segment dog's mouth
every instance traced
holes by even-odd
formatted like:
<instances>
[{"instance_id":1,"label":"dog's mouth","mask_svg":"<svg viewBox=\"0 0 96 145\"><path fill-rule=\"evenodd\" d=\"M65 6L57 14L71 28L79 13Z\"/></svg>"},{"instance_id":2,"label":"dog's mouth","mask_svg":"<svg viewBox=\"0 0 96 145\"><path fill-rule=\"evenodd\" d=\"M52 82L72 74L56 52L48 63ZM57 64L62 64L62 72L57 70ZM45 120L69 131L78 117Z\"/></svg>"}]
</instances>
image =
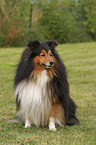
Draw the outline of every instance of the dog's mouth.
<instances>
[{"instance_id":1,"label":"dog's mouth","mask_svg":"<svg viewBox=\"0 0 96 145\"><path fill-rule=\"evenodd\" d=\"M44 63L40 64L46 68L50 68L53 67L54 63L53 61L47 64L42 64Z\"/></svg>"}]
</instances>

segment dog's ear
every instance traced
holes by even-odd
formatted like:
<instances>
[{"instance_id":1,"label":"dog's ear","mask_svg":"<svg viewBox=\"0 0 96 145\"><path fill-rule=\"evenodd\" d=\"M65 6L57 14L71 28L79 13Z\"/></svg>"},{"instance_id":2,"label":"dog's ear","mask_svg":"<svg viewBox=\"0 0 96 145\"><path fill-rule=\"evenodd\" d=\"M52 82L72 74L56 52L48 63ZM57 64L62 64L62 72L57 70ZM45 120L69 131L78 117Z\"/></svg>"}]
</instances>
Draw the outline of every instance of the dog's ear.
<instances>
[{"instance_id":1,"label":"dog's ear","mask_svg":"<svg viewBox=\"0 0 96 145\"><path fill-rule=\"evenodd\" d=\"M36 49L40 44L41 43L37 40L33 40L35 41L29 41L29 44L28 42L27 47L31 49L32 51L35 47Z\"/></svg>"},{"instance_id":2,"label":"dog's ear","mask_svg":"<svg viewBox=\"0 0 96 145\"><path fill-rule=\"evenodd\" d=\"M52 50L56 49L54 48L59 44L54 40L48 40L47 43L48 45L51 49Z\"/></svg>"}]
</instances>

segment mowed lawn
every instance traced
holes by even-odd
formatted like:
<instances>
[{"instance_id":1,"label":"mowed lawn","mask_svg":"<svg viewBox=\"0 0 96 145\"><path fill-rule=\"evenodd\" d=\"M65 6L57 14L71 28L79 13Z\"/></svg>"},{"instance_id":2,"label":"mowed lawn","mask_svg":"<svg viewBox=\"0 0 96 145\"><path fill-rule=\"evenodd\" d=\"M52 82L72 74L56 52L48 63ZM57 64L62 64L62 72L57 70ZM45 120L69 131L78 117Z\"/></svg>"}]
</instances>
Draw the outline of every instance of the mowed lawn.
<instances>
[{"instance_id":1,"label":"mowed lawn","mask_svg":"<svg viewBox=\"0 0 96 145\"><path fill-rule=\"evenodd\" d=\"M73 145L95 145L96 143L96 43L94 42L90 43L66 44L57 46L57 50L67 68L68 75L68 79L70 86L70 94L73 99L76 103L78 107L77 110L77 116L80 120L80 124L78 125L73 126L69 127L70 126L65 126L64 128L57 126L57 130L58 131L54 132L49 131L48 127L46 128L37 128L33 126L30 128L25 129L23 124L17 124L9 122L9 120L15 118L16 116L15 98L14 94L13 81L15 74L16 65L18 62L20 58L21 54L24 49L25 48L4 48L0 49L0 144L9 145L13 145L17 144L22 145Z\"/></svg>"}]
</instances>

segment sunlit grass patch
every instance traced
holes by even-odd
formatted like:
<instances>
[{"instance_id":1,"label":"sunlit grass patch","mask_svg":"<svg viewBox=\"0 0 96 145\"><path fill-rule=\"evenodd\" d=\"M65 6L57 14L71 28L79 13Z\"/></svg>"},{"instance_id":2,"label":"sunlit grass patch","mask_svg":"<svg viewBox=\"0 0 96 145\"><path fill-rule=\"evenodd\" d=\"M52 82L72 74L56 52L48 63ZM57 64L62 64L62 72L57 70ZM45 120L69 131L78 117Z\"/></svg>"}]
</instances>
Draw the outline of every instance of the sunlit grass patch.
<instances>
[{"instance_id":1,"label":"sunlit grass patch","mask_svg":"<svg viewBox=\"0 0 96 145\"><path fill-rule=\"evenodd\" d=\"M6 48L0 49L0 142L3 144L24 144L40 145L38 144L45 145L49 144L56 145L66 145L64 144L71 145L94 145L96 142L95 133L96 135L96 43L79 43L77 44L69 44L59 45L57 50L59 53L63 61L67 68L69 84L70 84L70 94L73 99L76 103L78 107L77 108L77 116L80 120L80 124L79 125L71 126L73 127L66 126L62 128L58 126L56 132L53 132L49 131L48 127L46 128L37 128L33 126L33 127L26 129L25 129L23 124L19 124L11 123L8 121L16 116L15 98L14 93L13 80L14 78L16 66L21 56L21 54L24 49L25 48Z\"/></svg>"}]
</instances>

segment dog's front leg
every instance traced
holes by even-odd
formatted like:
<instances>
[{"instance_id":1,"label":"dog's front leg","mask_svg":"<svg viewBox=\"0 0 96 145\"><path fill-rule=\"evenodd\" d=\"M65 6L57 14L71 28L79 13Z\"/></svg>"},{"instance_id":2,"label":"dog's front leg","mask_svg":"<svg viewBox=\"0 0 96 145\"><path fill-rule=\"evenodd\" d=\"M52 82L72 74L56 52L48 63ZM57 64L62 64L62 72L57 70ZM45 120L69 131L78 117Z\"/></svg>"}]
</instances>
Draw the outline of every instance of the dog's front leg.
<instances>
[{"instance_id":1,"label":"dog's front leg","mask_svg":"<svg viewBox=\"0 0 96 145\"><path fill-rule=\"evenodd\" d=\"M28 118L28 112L26 108L26 117L25 124L25 128L30 127L31 127L31 124Z\"/></svg>"},{"instance_id":2,"label":"dog's front leg","mask_svg":"<svg viewBox=\"0 0 96 145\"><path fill-rule=\"evenodd\" d=\"M54 131L56 131L55 125L55 121L54 117L49 117L49 130Z\"/></svg>"},{"instance_id":3,"label":"dog's front leg","mask_svg":"<svg viewBox=\"0 0 96 145\"><path fill-rule=\"evenodd\" d=\"M56 131L55 124L57 124L63 127L65 122L64 117L64 111L62 106L60 102L55 102L51 104L53 105L52 106L49 118L49 130L51 130Z\"/></svg>"},{"instance_id":4,"label":"dog's front leg","mask_svg":"<svg viewBox=\"0 0 96 145\"><path fill-rule=\"evenodd\" d=\"M53 102L52 105L52 106L49 118L49 130L54 131L56 131L55 124L55 110L54 112L55 106Z\"/></svg>"}]
</instances>

